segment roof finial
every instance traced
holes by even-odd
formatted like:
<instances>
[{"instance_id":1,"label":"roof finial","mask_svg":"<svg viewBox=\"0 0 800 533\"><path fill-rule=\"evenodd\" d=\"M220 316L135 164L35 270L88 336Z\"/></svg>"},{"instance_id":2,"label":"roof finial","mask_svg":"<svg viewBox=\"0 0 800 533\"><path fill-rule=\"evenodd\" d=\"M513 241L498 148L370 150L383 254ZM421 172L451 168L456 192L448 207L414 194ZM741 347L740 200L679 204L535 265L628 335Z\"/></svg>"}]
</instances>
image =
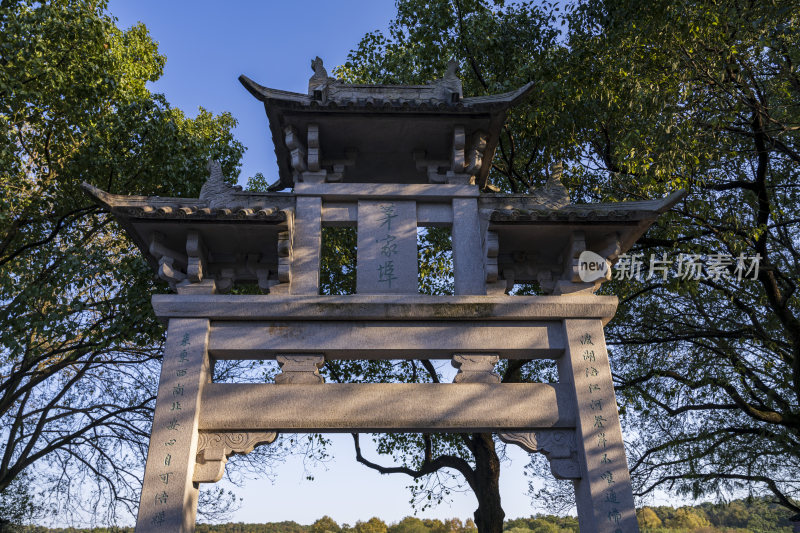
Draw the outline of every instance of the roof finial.
<instances>
[{"instance_id":1,"label":"roof finial","mask_svg":"<svg viewBox=\"0 0 800 533\"><path fill-rule=\"evenodd\" d=\"M233 199L230 193L241 191L241 186L232 187L225 182L220 162L212 158L208 158L207 168L209 172L209 177L201 189L199 199L204 202L207 203L208 207L215 208L222 206L229 206Z\"/></svg>"},{"instance_id":2,"label":"roof finial","mask_svg":"<svg viewBox=\"0 0 800 533\"><path fill-rule=\"evenodd\" d=\"M451 79L455 78L458 79L458 75L457 75L459 64L455 59L450 59L452 60L448 61L447 68L445 75L445 79Z\"/></svg>"},{"instance_id":3,"label":"roof finial","mask_svg":"<svg viewBox=\"0 0 800 533\"><path fill-rule=\"evenodd\" d=\"M327 79L328 75L326 69L324 68L323 61L318 55L311 62L311 67L315 74L314 74L313 78Z\"/></svg>"},{"instance_id":4,"label":"roof finial","mask_svg":"<svg viewBox=\"0 0 800 533\"><path fill-rule=\"evenodd\" d=\"M314 90L319 91L333 79L329 77L323 64L323 60L318 56L311 61L311 67L314 72L308 83L308 95L315 95Z\"/></svg>"},{"instance_id":5,"label":"roof finial","mask_svg":"<svg viewBox=\"0 0 800 533\"><path fill-rule=\"evenodd\" d=\"M551 164L548 178L544 186L531 190L529 194L535 201L552 209L558 209L567 205L570 203L569 192L561 181L563 170L563 165L560 160Z\"/></svg>"}]
</instances>

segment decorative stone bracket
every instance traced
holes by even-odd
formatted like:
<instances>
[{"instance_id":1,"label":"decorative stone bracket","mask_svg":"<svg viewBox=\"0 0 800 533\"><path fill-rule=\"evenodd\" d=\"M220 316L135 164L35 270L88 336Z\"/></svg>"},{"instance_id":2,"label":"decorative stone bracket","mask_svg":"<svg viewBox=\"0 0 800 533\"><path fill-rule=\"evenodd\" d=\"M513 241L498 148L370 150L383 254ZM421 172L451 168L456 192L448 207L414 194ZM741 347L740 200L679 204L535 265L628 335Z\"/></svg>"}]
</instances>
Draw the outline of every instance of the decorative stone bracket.
<instances>
[{"instance_id":1,"label":"decorative stone bracket","mask_svg":"<svg viewBox=\"0 0 800 533\"><path fill-rule=\"evenodd\" d=\"M291 164L296 182L314 183L335 182L341 181L346 168L355 165L357 153L356 149L345 149L345 158L335 159L323 159L320 143L319 126L315 123L308 124L306 143L302 139L295 126L286 126L284 130L284 138L286 145L290 152Z\"/></svg>"},{"instance_id":2,"label":"decorative stone bracket","mask_svg":"<svg viewBox=\"0 0 800 533\"><path fill-rule=\"evenodd\" d=\"M494 367L500 359L497 355L485 354L458 354L453 356L451 363L453 367L458 369L458 372L454 378L452 383L500 383L501 380L500 375L494 372Z\"/></svg>"},{"instance_id":3,"label":"decorative stone bracket","mask_svg":"<svg viewBox=\"0 0 800 533\"><path fill-rule=\"evenodd\" d=\"M557 479L581 479L580 468L577 455L577 445L575 432L571 430L540 430L533 432L498 432L498 437L504 442L517 445L530 453L542 453L549 460L551 471Z\"/></svg>"},{"instance_id":4,"label":"decorative stone bracket","mask_svg":"<svg viewBox=\"0 0 800 533\"><path fill-rule=\"evenodd\" d=\"M324 379L318 372L325 364L324 356L320 355L310 355L293 354L289 355L278 355L276 359L281 368L281 372L275 376L275 384L320 384L324 383Z\"/></svg>"},{"instance_id":5,"label":"decorative stone bracket","mask_svg":"<svg viewBox=\"0 0 800 533\"><path fill-rule=\"evenodd\" d=\"M172 289L181 294L202 294L227 293L237 281L256 282L262 291L273 293L287 293L291 277L291 265L293 253L293 211L285 210L287 230L279 233L277 243L278 268L276 272L268 267L262 253L248 253L236 258L236 263L218 264L212 273L211 255L206 248L201 235L197 230L186 231L185 253L167 246L165 238L160 232L151 232L148 247L149 252L158 262L158 276L169 284Z\"/></svg>"},{"instance_id":6,"label":"decorative stone bracket","mask_svg":"<svg viewBox=\"0 0 800 533\"><path fill-rule=\"evenodd\" d=\"M563 272L560 279L554 284L553 294L557 295L584 291L593 292L597 290L602 283L611 279L611 266L620 254L620 249L619 235L615 233L606 236L602 249L597 254L606 261L606 270L604 276L592 282L583 282L580 277L580 257L583 252L588 250L585 233L581 231L574 231L571 235L563 259Z\"/></svg>"},{"instance_id":7,"label":"decorative stone bracket","mask_svg":"<svg viewBox=\"0 0 800 533\"><path fill-rule=\"evenodd\" d=\"M456 125L454 129L450 161L428 159L426 151L416 151L413 155L417 169L427 171L429 183L467 184L474 183L475 176L480 172L483 162L483 158L487 143L487 134L481 131L475 133L468 148L466 148L466 140L465 129L463 125Z\"/></svg>"},{"instance_id":8,"label":"decorative stone bracket","mask_svg":"<svg viewBox=\"0 0 800 533\"><path fill-rule=\"evenodd\" d=\"M484 232L483 244L485 280L486 286L486 294L491 295L500 294L504 294L513 287L513 282L510 287L507 281L501 278L498 262L499 248L499 237L496 232L488 230Z\"/></svg>"},{"instance_id":9,"label":"decorative stone bracket","mask_svg":"<svg viewBox=\"0 0 800 533\"><path fill-rule=\"evenodd\" d=\"M171 249L165 245L163 235L155 231L150 235L149 253L159 261L158 276L169 284L172 289L181 294L228 292L238 277L256 278L260 289L266 291L277 282L269 280L269 269L261 261L261 254L248 254L237 268L228 267L220 269L217 274L211 274L209 267L209 255L198 231L190 229L186 234L186 254Z\"/></svg>"},{"instance_id":10,"label":"decorative stone bracket","mask_svg":"<svg viewBox=\"0 0 800 533\"><path fill-rule=\"evenodd\" d=\"M580 276L580 259L583 252L589 250L585 231L572 231L562 253L555 262L537 263L537 258L526 252L518 251L504 256L506 262L500 265L500 254L495 251L497 236L496 232L487 229L484 233L484 244L486 272L487 294L500 294L511 289L518 280L536 280L544 293L558 295L582 292L593 293L606 281L611 280L611 267L620 255L621 247L619 233L609 233L599 244L595 243L593 252L605 260L606 270L603 276L591 282L584 282Z\"/></svg>"},{"instance_id":11,"label":"decorative stone bracket","mask_svg":"<svg viewBox=\"0 0 800 533\"><path fill-rule=\"evenodd\" d=\"M291 266L293 258L293 225L294 217L290 215L287 219L289 230L278 234L278 278L279 284L270 288L270 293L281 294L288 294L291 281Z\"/></svg>"},{"instance_id":12,"label":"decorative stone bracket","mask_svg":"<svg viewBox=\"0 0 800 533\"><path fill-rule=\"evenodd\" d=\"M193 477L193 483L213 483L221 480L224 473L224 469L229 457L235 454L246 454L251 452L256 446L273 443L277 436L276 432L225 433L205 432L200 431L198 437L198 443L196 461Z\"/></svg>"}]
</instances>

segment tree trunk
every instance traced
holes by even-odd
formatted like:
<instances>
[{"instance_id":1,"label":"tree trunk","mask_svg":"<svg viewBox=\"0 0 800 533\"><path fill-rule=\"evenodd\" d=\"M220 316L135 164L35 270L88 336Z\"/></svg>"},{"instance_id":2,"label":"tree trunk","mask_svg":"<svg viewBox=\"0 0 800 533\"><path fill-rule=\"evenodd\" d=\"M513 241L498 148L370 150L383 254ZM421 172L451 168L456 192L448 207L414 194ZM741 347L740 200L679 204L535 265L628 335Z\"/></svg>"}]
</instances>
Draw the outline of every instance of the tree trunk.
<instances>
[{"instance_id":1,"label":"tree trunk","mask_svg":"<svg viewBox=\"0 0 800 533\"><path fill-rule=\"evenodd\" d=\"M478 501L478 507L474 513L475 522L479 533L502 533L505 513L502 509L499 488L500 463L491 433L476 433L472 435L473 452L475 460L475 484L474 491Z\"/></svg>"}]
</instances>

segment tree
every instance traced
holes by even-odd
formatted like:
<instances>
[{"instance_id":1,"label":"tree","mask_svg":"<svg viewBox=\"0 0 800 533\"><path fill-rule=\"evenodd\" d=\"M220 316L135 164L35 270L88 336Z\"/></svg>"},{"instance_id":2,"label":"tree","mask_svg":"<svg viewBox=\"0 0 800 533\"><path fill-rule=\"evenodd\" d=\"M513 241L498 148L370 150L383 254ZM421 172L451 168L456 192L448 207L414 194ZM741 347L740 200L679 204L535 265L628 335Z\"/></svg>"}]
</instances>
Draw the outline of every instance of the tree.
<instances>
[{"instance_id":1,"label":"tree","mask_svg":"<svg viewBox=\"0 0 800 533\"><path fill-rule=\"evenodd\" d=\"M797 13L791 2L727 2L584 2L571 15L572 74L589 64L592 85L578 81L596 121L584 129L585 156L598 175L591 181L604 185L607 198L644 197L679 184L690 192L686 200L640 242L634 253L661 258L663 253L678 255L672 269L695 254L707 264L698 279L653 276L637 280L622 280L606 288L622 297L621 309L607 331L613 349L618 393L630 427L638 433L630 462L640 495L662 487L693 496L746 489L754 494L768 493L796 513L800 474L800 333L796 289L798 274L797 236L798 136L800 113L795 103L800 92ZM742 258L758 258L747 263L750 276L740 269Z\"/></svg>"},{"instance_id":2,"label":"tree","mask_svg":"<svg viewBox=\"0 0 800 533\"><path fill-rule=\"evenodd\" d=\"M705 516L701 514L703 510L699 510L688 507L683 507L676 510L674 517L664 522L664 526L676 529L680 528L693 529L712 525Z\"/></svg>"},{"instance_id":3,"label":"tree","mask_svg":"<svg viewBox=\"0 0 800 533\"><path fill-rule=\"evenodd\" d=\"M354 529L355 533L387 533L388 529L387 525L381 519L376 517L372 517L366 522L359 521L355 524Z\"/></svg>"},{"instance_id":4,"label":"tree","mask_svg":"<svg viewBox=\"0 0 800 533\"><path fill-rule=\"evenodd\" d=\"M31 0L17 0L0 4L0 283L0 439L0 494L29 472L63 518L85 509L97 520L113 520L118 508L132 513L138 503L138 491L154 401L163 331L152 315L148 297L163 286L155 284L148 266L112 219L82 193L79 184L85 180L113 192L174 196L197 193L206 176L205 166L208 156L220 160L228 176L235 176L243 148L230 134L236 122L229 114L215 116L203 110L192 120L169 106L162 96L151 94L144 84L160 77L165 60L142 24L123 31L115 26L104 1L62 0L42 3Z\"/></svg>"},{"instance_id":5,"label":"tree","mask_svg":"<svg viewBox=\"0 0 800 533\"><path fill-rule=\"evenodd\" d=\"M337 523L329 516L326 515L321 518L317 520L311 525L309 529L309 533L337 533L342 530Z\"/></svg>"},{"instance_id":6,"label":"tree","mask_svg":"<svg viewBox=\"0 0 800 533\"><path fill-rule=\"evenodd\" d=\"M388 527L389 533L430 533L431 530L418 518L409 516L405 518L398 523Z\"/></svg>"},{"instance_id":7,"label":"tree","mask_svg":"<svg viewBox=\"0 0 800 533\"><path fill-rule=\"evenodd\" d=\"M645 259L671 257L667 275L615 280L601 290L621 296L621 305L607 332L623 422L631 435L630 463L639 496L661 488L692 496L747 490L754 494L768 494L796 513L800 474L800 332L797 295L799 218L797 211L800 118L798 65L800 57L798 14L793 2L734 0L685 2L613 0L578 0L567 5L563 37L554 36L554 14L530 5L455 0L435 2L402 1L388 35L369 33L337 74L353 80L414 83L436 77L451 56L461 63L466 94L504 91L533 79L539 83L529 103L511 113L489 179L501 190L523 192L544 179L549 161L565 161L565 181L575 202L654 198L680 187L688 190L687 198L644 237L633 251ZM425 438L384 441L381 451L404 461L417 452L416 468L383 469L413 475L430 474L446 464L436 460L457 448L437 448ZM502 512L493 511L491 520L479 519L482 510L501 506L492 484L470 483L480 503L475 522L483 532ZM530 365L508 369L504 379L526 379L539 373ZM461 447L455 455L479 467L478 453ZM700 279L689 279L686 269L692 257L701 263ZM484 439L486 456L493 459L494 446Z\"/></svg>"},{"instance_id":8,"label":"tree","mask_svg":"<svg viewBox=\"0 0 800 533\"><path fill-rule=\"evenodd\" d=\"M637 517L640 528L653 528L662 527L663 523L656 513L649 507L645 507L637 512Z\"/></svg>"}]
</instances>

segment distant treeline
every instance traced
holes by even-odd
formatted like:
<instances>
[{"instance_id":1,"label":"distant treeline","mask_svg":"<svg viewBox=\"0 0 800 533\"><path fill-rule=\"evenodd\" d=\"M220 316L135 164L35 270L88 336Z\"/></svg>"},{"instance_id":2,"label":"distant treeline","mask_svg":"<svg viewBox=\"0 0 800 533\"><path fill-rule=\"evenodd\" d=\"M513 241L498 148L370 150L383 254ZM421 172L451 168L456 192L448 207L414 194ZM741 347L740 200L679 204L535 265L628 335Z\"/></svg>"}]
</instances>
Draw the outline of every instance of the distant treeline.
<instances>
[{"instance_id":1,"label":"distant treeline","mask_svg":"<svg viewBox=\"0 0 800 533\"><path fill-rule=\"evenodd\" d=\"M729 503L704 503L699 505L676 508L666 506L644 507L637 512L642 533L791 533L790 513L785 509L764 499L746 500L736 500ZM336 523L331 517L324 516L309 526L290 521L255 524L232 523L222 524L198 524L196 533L476 533L477 529L471 518L463 522L459 519L442 520L407 517L397 523L388 524L376 517L353 525ZM521 518L505 521L504 530L508 533L579 533L577 518L538 514L527 518ZM133 528L99 528L87 529L65 528L47 528L39 526L25 526L7 529L16 533L133 533Z\"/></svg>"}]
</instances>

